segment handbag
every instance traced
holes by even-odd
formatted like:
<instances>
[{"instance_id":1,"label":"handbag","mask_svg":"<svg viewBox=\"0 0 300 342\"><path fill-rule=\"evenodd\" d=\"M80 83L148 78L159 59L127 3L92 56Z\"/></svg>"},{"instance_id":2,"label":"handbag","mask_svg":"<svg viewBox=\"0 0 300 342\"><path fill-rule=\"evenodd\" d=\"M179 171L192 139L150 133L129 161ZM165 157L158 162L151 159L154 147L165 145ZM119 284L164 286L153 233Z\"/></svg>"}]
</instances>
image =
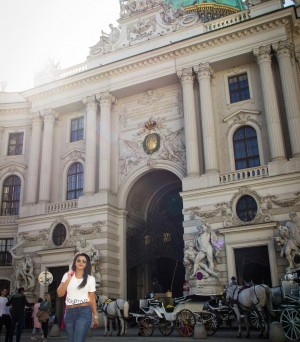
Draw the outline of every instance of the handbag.
<instances>
[{"instance_id":1,"label":"handbag","mask_svg":"<svg viewBox=\"0 0 300 342\"><path fill-rule=\"evenodd\" d=\"M45 322L48 320L49 320L50 316L48 311L45 311L39 310L37 313L38 320L40 323Z\"/></svg>"}]
</instances>

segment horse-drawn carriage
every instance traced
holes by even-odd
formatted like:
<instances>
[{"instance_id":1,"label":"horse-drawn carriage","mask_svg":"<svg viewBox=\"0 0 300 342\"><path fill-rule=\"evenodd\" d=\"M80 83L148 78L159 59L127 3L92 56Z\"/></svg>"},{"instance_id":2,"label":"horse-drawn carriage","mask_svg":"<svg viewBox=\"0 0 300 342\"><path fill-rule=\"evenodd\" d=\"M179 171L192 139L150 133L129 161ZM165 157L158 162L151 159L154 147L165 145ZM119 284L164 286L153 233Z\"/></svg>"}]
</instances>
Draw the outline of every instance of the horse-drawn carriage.
<instances>
[{"instance_id":1,"label":"horse-drawn carriage","mask_svg":"<svg viewBox=\"0 0 300 342\"><path fill-rule=\"evenodd\" d=\"M296 341L300 339L300 290L298 281L299 281L297 273L300 273L295 271L294 275L289 273L285 275L281 282L281 286L276 287L272 289L273 300L275 308L275 312L278 319L281 323L286 337L287 339Z\"/></svg>"},{"instance_id":2,"label":"horse-drawn carriage","mask_svg":"<svg viewBox=\"0 0 300 342\"><path fill-rule=\"evenodd\" d=\"M294 275L288 272L281 281L281 285L271 288L262 284L248 287L232 286L227 288L226 293L227 299L231 299L239 320L239 337L241 334L241 314L245 315L245 320L248 337L250 324L256 328L260 329L264 336L268 336L270 321L280 321L282 325L284 333L287 339L292 341L296 341L300 340L300 288L297 280L300 280L296 272Z\"/></svg>"},{"instance_id":3,"label":"horse-drawn carriage","mask_svg":"<svg viewBox=\"0 0 300 342\"><path fill-rule=\"evenodd\" d=\"M192 336L193 334L196 323L203 323L204 326L208 335L212 335L216 332L218 325L217 316L212 312L204 309L204 303L211 299L211 296L193 295L189 295L173 299L175 305L169 305L165 306L163 302L152 298L140 300L140 313L130 313L135 319L139 328L139 334L142 336L152 336L155 327L158 327L162 335L169 336L175 328L180 336Z\"/></svg>"}]
</instances>

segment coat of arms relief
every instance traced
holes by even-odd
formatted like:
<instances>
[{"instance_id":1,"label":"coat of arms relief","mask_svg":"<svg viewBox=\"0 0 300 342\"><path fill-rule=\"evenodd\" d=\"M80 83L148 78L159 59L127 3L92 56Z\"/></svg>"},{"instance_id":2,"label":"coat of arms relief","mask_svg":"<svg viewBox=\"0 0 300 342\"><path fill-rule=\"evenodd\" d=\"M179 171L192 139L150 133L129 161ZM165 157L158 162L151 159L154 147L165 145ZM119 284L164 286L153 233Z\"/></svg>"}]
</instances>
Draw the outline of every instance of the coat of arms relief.
<instances>
[{"instance_id":1,"label":"coat of arms relief","mask_svg":"<svg viewBox=\"0 0 300 342\"><path fill-rule=\"evenodd\" d=\"M146 165L150 168L155 168L157 162L162 160L174 162L182 167L186 164L185 157L185 149L183 128L175 129L168 126L166 122L166 117L151 116L151 110L154 110L153 106L159 106L159 102L162 97L161 95L154 91L147 91L143 100L139 101L139 104L147 107L148 120L143 122L139 125L140 129L133 134L132 134L130 138L120 138L120 173L121 177L125 177L132 170L143 165Z\"/></svg>"}]
</instances>

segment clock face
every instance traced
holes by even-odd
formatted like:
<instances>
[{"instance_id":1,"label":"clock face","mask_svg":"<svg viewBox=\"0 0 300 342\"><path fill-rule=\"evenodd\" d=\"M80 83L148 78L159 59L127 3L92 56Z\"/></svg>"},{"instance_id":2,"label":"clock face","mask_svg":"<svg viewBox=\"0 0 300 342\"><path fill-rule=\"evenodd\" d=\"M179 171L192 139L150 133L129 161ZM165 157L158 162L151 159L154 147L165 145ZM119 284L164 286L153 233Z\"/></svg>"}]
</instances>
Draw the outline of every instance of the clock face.
<instances>
[{"instance_id":1,"label":"clock face","mask_svg":"<svg viewBox=\"0 0 300 342\"><path fill-rule=\"evenodd\" d=\"M151 133L145 137L143 145L144 149L147 154L151 154L159 150L160 146L160 138L159 134L155 133Z\"/></svg>"},{"instance_id":2,"label":"clock face","mask_svg":"<svg viewBox=\"0 0 300 342\"><path fill-rule=\"evenodd\" d=\"M41 285L46 286L50 285L51 284L53 280L53 275L48 271L44 271L46 272L41 272L38 277L38 280Z\"/></svg>"}]
</instances>

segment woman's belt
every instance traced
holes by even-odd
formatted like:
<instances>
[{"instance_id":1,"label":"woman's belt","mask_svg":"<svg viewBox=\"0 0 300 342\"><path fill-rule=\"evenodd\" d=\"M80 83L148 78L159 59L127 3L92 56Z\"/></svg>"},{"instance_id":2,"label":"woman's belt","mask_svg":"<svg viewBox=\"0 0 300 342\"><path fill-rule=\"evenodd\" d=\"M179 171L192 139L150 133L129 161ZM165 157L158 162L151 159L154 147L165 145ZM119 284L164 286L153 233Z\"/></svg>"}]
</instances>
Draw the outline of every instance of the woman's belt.
<instances>
[{"instance_id":1,"label":"woman's belt","mask_svg":"<svg viewBox=\"0 0 300 342\"><path fill-rule=\"evenodd\" d=\"M88 302L83 302L85 303L77 304L67 305L66 307L67 309L71 309L81 307L90 306L90 303Z\"/></svg>"}]
</instances>

